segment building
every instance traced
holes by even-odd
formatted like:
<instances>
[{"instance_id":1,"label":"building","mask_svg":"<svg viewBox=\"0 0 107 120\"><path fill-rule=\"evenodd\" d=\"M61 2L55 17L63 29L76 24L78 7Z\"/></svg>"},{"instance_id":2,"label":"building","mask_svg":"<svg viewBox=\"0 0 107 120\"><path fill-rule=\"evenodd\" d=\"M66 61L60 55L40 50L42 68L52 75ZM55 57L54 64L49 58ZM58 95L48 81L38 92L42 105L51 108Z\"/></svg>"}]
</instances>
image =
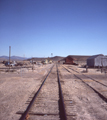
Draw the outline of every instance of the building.
<instances>
[{"instance_id":1,"label":"building","mask_svg":"<svg viewBox=\"0 0 107 120\"><path fill-rule=\"evenodd\" d=\"M66 61L62 64L69 64L74 65L75 64L74 61L76 59L72 58L74 57L68 56L67 57L63 59Z\"/></svg>"},{"instance_id":2,"label":"building","mask_svg":"<svg viewBox=\"0 0 107 120\"><path fill-rule=\"evenodd\" d=\"M101 66L99 67L103 66L105 67L106 65L107 67L107 57L102 54L100 54L92 56L87 59L87 66L92 67L96 67Z\"/></svg>"}]
</instances>

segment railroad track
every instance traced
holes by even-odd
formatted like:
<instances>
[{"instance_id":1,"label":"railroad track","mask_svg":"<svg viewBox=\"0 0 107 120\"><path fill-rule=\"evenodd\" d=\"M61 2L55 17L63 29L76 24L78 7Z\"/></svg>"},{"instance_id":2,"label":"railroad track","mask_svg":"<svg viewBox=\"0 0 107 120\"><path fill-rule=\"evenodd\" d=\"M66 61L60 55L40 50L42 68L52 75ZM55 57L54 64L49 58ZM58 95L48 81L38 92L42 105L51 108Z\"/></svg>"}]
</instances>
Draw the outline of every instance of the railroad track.
<instances>
[{"instance_id":1,"label":"railroad track","mask_svg":"<svg viewBox=\"0 0 107 120\"><path fill-rule=\"evenodd\" d=\"M27 120L31 119L33 120L37 119L41 120L45 119L43 120L51 120L49 119L56 120L67 120L65 108L64 103L62 91L61 86L59 74L58 66L56 66L54 65L50 70L43 82L38 90L35 94L33 98L30 102L27 108L20 118L19 120Z\"/></svg>"},{"instance_id":2,"label":"railroad track","mask_svg":"<svg viewBox=\"0 0 107 120\"><path fill-rule=\"evenodd\" d=\"M74 68L69 67L68 68L77 73L79 73L88 78L106 87L107 87L107 85L101 82L100 82L97 80L91 77L79 72L78 71L73 69ZM65 69L67 70L66 67ZM71 72L70 70L69 72Z\"/></svg>"},{"instance_id":3,"label":"railroad track","mask_svg":"<svg viewBox=\"0 0 107 120\"><path fill-rule=\"evenodd\" d=\"M91 88L94 92L98 94L100 98L106 102L107 102L107 92L106 94L107 90L107 86L104 84L94 79L93 78L83 74L71 68L70 69L63 66L62 66L64 69L70 73L72 73L76 78L80 80L86 85Z\"/></svg>"}]
</instances>

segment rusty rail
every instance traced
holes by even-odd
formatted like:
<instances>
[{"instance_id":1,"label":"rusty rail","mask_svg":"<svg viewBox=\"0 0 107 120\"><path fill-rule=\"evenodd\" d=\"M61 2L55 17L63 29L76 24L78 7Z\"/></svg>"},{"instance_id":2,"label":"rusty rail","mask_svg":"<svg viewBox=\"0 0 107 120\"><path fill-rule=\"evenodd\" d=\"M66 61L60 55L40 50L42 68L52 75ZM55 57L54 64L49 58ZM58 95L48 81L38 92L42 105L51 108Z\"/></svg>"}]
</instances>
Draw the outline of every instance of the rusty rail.
<instances>
[{"instance_id":1,"label":"rusty rail","mask_svg":"<svg viewBox=\"0 0 107 120\"><path fill-rule=\"evenodd\" d=\"M75 77L79 79L90 88L96 93L98 94L101 99L107 103L107 98L102 94L95 89L87 83L81 78L79 77L75 74L74 75ZM97 81L90 77L83 74L81 75L85 75L84 76L89 78L96 82L100 83L101 85L101 83ZM72 69L70 70L72 70L76 72L78 71L76 71ZM103 85L107 87L106 85L102 84ZM67 68L66 70L68 71ZM79 73L80 72L78 72L78 73Z\"/></svg>"},{"instance_id":2,"label":"rusty rail","mask_svg":"<svg viewBox=\"0 0 107 120\"><path fill-rule=\"evenodd\" d=\"M59 75L58 66L56 66L57 68L57 75L59 88L59 109L60 119L63 120L67 120L67 118L65 108L63 97L61 85Z\"/></svg>"},{"instance_id":3,"label":"rusty rail","mask_svg":"<svg viewBox=\"0 0 107 120\"><path fill-rule=\"evenodd\" d=\"M52 68L55 66L53 65L46 77L38 90L31 101L26 110L22 115L20 119L18 120L24 120L28 119L29 115L29 112L33 105L35 101L35 100L40 92L42 88L42 87L44 84L47 78L52 70Z\"/></svg>"}]
</instances>

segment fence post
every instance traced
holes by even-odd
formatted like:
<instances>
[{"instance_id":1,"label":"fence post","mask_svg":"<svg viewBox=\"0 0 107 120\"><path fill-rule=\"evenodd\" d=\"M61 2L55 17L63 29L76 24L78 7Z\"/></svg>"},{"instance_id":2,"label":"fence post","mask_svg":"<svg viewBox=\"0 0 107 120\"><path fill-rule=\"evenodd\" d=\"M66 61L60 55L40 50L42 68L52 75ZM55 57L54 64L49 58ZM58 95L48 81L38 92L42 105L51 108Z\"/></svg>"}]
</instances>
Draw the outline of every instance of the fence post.
<instances>
[{"instance_id":1,"label":"fence post","mask_svg":"<svg viewBox=\"0 0 107 120\"><path fill-rule=\"evenodd\" d=\"M86 64L86 72L88 72L88 66Z\"/></svg>"}]
</instances>

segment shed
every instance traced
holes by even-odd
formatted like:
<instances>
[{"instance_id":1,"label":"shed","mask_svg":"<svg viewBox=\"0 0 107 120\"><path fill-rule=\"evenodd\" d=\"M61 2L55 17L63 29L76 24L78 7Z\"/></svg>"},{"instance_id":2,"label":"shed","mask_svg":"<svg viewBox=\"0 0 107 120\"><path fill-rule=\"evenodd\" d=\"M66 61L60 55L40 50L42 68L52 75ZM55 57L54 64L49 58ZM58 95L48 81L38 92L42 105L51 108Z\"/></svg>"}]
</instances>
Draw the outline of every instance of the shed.
<instances>
[{"instance_id":1,"label":"shed","mask_svg":"<svg viewBox=\"0 0 107 120\"><path fill-rule=\"evenodd\" d=\"M104 66L104 67L107 66L107 57L102 54L100 54L92 56L87 59L87 64L89 67L93 67Z\"/></svg>"},{"instance_id":2,"label":"shed","mask_svg":"<svg viewBox=\"0 0 107 120\"><path fill-rule=\"evenodd\" d=\"M73 66L74 62L74 58L70 57L72 56L66 56L68 57L64 58L65 62L62 64L72 64Z\"/></svg>"}]
</instances>

